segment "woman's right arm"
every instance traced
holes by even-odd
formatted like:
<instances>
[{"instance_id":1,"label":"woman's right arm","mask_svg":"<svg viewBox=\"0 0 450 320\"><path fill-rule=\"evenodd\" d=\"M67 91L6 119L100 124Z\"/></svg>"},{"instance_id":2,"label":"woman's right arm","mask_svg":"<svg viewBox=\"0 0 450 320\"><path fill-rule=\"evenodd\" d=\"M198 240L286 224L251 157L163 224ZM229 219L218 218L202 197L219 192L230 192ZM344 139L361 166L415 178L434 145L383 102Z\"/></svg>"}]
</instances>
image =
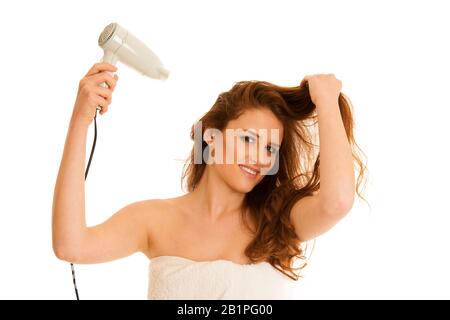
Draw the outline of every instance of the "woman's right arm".
<instances>
[{"instance_id":1,"label":"woman's right arm","mask_svg":"<svg viewBox=\"0 0 450 320\"><path fill-rule=\"evenodd\" d=\"M117 70L114 66L106 63L100 63L94 65L80 82L77 96L69 126L54 191L52 211L52 242L55 255L63 260L75 263L97 263L117 259L131 254L137 251L145 251L147 247L147 235L145 217L148 212L148 201L135 202L123 208L102 224L92 227L87 227L85 220L85 171L86 143L88 128L95 115L97 106L102 105L101 116L107 111L118 78L109 73ZM109 88L98 86L103 82L107 82Z\"/></svg>"}]
</instances>

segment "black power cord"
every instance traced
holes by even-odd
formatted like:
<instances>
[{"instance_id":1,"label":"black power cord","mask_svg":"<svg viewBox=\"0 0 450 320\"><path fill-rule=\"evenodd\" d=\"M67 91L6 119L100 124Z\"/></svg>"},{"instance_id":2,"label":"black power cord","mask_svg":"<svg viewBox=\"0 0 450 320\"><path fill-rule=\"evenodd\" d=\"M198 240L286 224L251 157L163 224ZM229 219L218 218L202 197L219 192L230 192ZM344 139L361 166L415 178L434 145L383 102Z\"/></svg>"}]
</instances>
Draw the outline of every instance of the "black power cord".
<instances>
[{"instance_id":1,"label":"black power cord","mask_svg":"<svg viewBox=\"0 0 450 320\"><path fill-rule=\"evenodd\" d=\"M96 119L97 113L99 109L97 107L94 117L94 138L92 147L87 166L85 173L85 181L88 174L89 169L92 158L95 148L97 137L97 128ZM80 300L79 297L77 286L76 284L75 271L73 263L70 263L71 267L73 281L76 297L77 300Z\"/></svg>"}]
</instances>

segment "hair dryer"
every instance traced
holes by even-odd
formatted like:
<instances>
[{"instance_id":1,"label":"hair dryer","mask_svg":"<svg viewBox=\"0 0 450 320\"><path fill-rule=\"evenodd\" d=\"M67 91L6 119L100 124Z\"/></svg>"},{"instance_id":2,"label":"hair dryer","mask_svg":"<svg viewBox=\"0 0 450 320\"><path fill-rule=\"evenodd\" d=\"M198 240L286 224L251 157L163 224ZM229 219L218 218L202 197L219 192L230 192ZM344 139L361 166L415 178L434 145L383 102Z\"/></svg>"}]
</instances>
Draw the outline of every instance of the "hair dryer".
<instances>
[{"instance_id":1,"label":"hair dryer","mask_svg":"<svg viewBox=\"0 0 450 320\"><path fill-rule=\"evenodd\" d=\"M165 69L157 56L143 43L128 31L116 23L111 23L105 27L103 31L100 35L98 41L99 46L104 49L104 55L102 61L115 65L118 60L146 76L156 79L165 80L169 77L169 71Z\"/></svg>"}]
</instances>

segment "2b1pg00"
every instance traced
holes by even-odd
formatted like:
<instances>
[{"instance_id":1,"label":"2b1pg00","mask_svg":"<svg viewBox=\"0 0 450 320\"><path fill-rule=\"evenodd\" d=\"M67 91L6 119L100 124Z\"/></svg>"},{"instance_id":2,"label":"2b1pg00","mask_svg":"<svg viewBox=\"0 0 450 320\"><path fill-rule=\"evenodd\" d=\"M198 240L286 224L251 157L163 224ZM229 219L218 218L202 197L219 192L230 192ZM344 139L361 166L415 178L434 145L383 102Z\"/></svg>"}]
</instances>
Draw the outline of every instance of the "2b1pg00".
<instances>
[{"instance_id":1,"label":"2b1pg00","mask_svg":"<svg viewBox=\"0 0 450 320\"><path fill-rule=\"evenodd\" d=\"M222 305L222 310L221 314L227 314L231 315L236 314L257 314L261 315L268 314L272 314L272 306L270 305Z\"/></svg>"}]
</instances>

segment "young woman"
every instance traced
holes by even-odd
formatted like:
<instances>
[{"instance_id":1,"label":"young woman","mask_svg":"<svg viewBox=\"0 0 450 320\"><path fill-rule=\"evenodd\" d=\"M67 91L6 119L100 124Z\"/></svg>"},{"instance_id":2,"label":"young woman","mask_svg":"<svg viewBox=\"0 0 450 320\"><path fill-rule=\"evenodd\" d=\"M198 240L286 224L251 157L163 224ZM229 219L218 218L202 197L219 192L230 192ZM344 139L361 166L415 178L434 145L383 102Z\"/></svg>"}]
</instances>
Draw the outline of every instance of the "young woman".
<instances>
[{"instance_id":1,"label":"young woman","mask_svg":"<svg viewBox=\"0 0 450 320\"><path fill-rule=\"evenodd\" d=\"M100 116L107 112L118 77L110 74L118 69L106 62L94 65L81 81L69 126L53 199L53 249L59 259L80 264L107 262L142 251L150 260L148 299L279 299L292 297L292 284L301 277L298 271L307 264L295 267L297 261L306 259L303 244L330 229L347 214L353 205L355 192L362 198L359 188L366 171L353 136L353 121L349 100L341 92L342 83L332 74L307 75L298 87L280 87L264 81L238 81L229 91L221 93L212 107L192 126L191 137L194 141L192 152L185 166L183 177L188 192L178 197L165 199L146 199L126 205L102 224L88 227L85 222L85 152L88 127L96 115L97 105L101 107ZM355 184L355 164L359 173ZM105 81L110 88L98 86ZM320 143L314 143L318 136Z\"/></svg>"}]
</instances>

